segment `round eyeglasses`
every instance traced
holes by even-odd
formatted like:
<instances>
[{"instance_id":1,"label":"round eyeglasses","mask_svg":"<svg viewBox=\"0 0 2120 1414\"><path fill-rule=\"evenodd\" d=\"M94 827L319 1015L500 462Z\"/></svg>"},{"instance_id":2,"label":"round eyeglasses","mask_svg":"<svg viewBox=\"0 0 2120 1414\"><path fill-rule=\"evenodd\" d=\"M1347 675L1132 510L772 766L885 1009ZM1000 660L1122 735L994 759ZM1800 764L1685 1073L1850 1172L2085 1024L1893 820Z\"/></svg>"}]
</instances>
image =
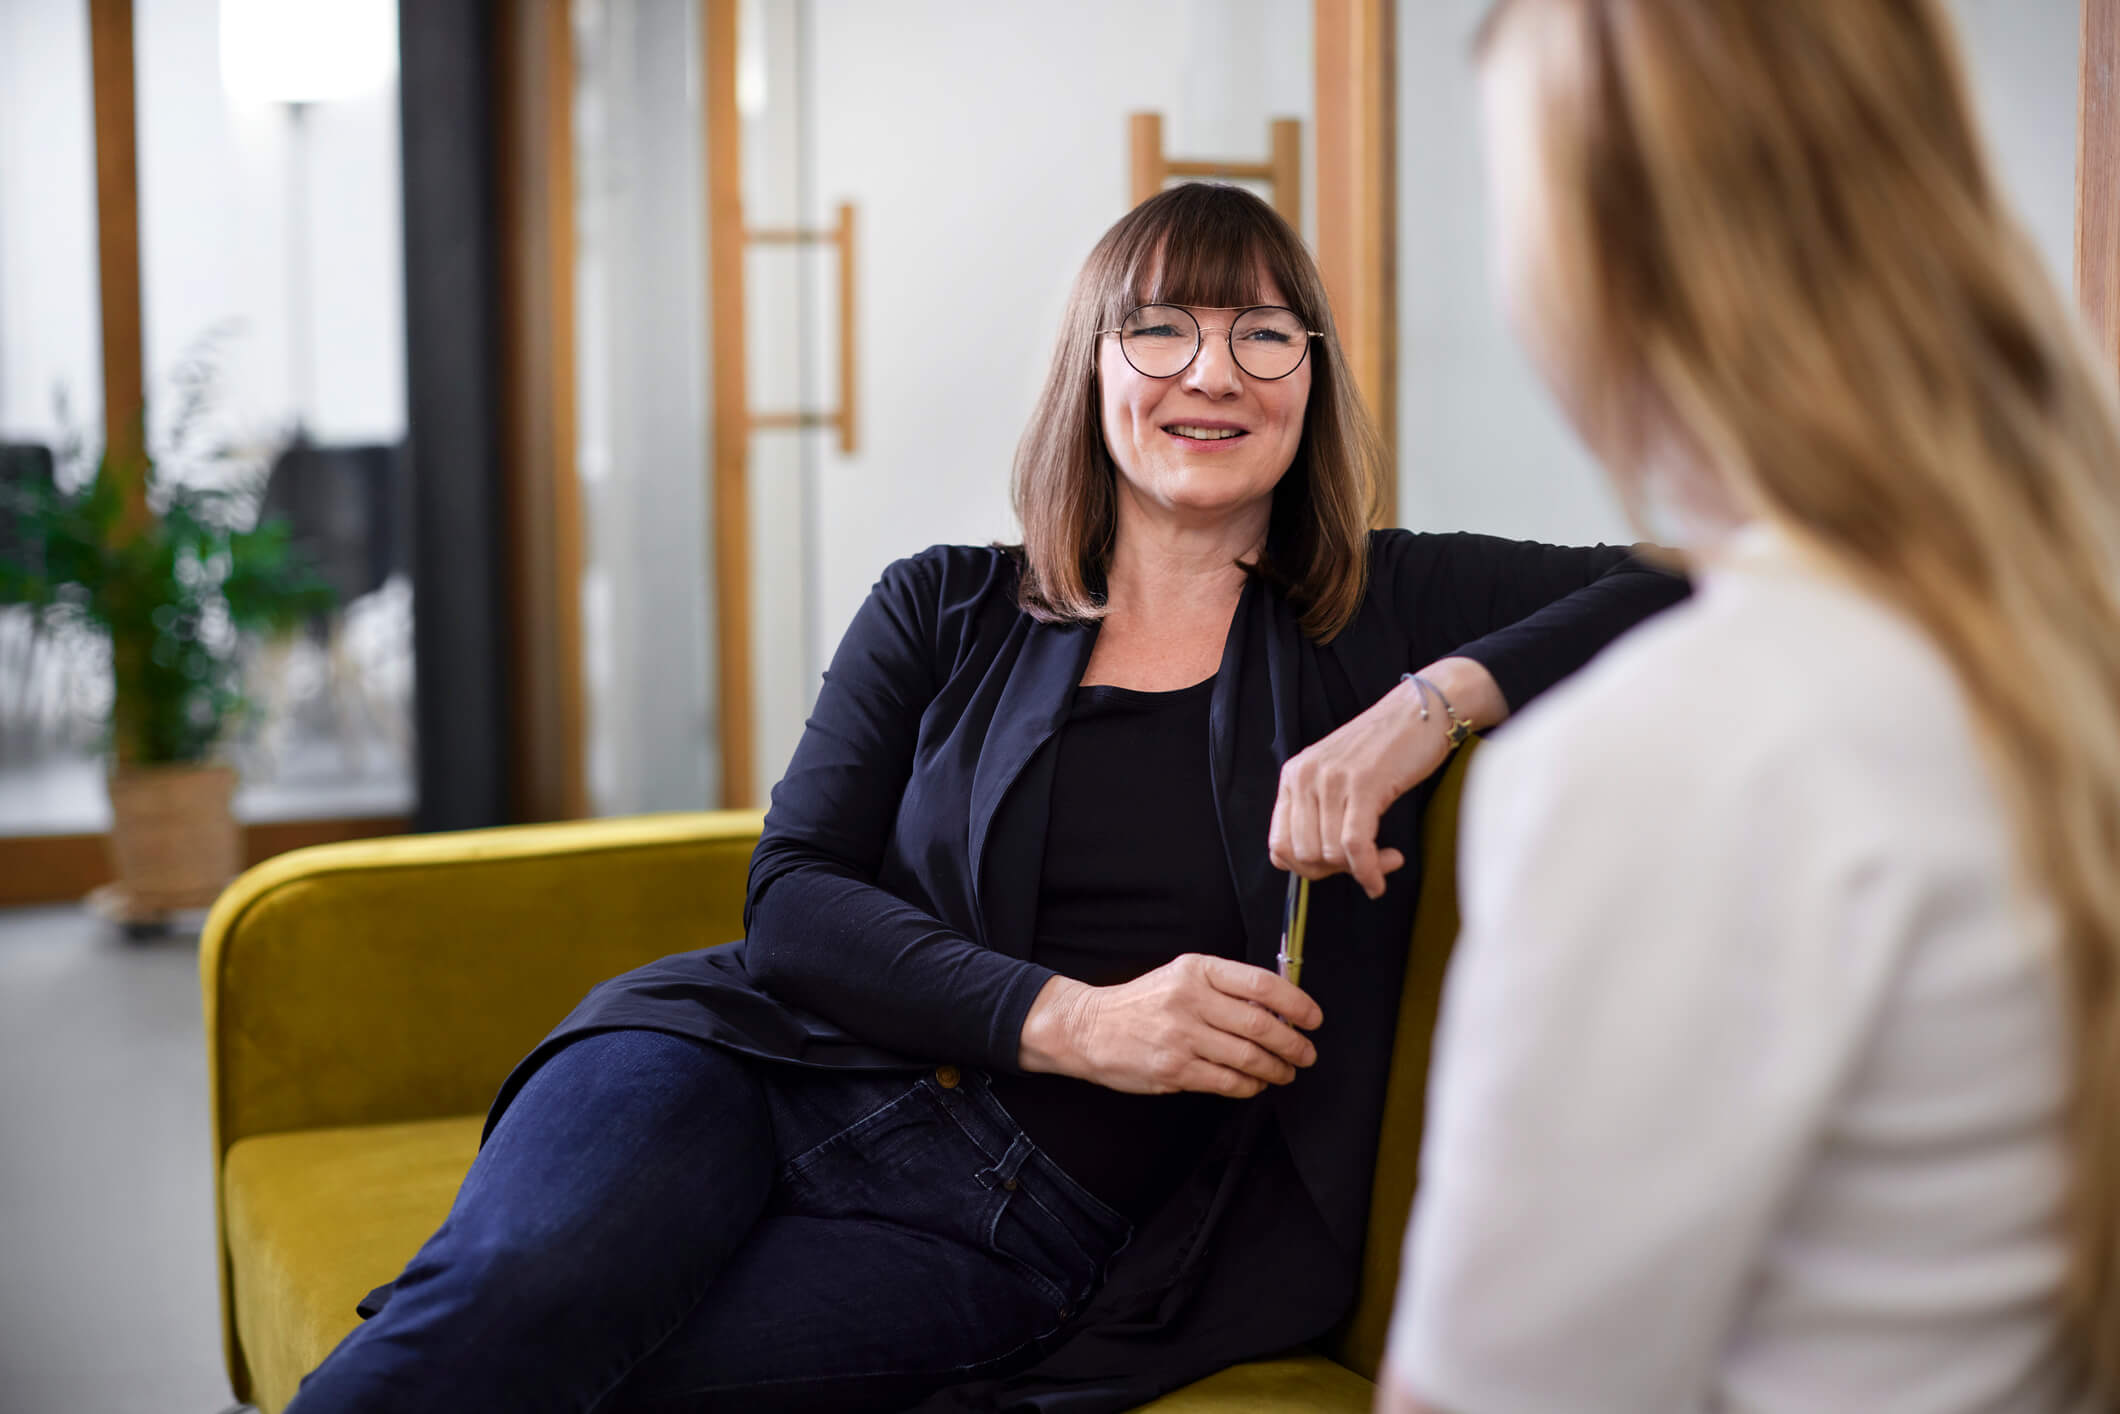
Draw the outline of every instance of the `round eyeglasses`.
<instances>
[{"instance_id":1,"label":"round eyeglasses","mask_svg":"<svg viewBox=\"0 0 2120 1414\"><path fill-rule=\"evenodd\" d=\"M1234 361L1246 375L1269 382L1289 376L1304 362L1312 338L1322 337L1320 331L1308 330L1295 311L1279 306L1257 306L1239 310L1226 329L1205 331L1190 311L1178 305L1154 304L1136 307L1117 328L1097 332L1118 337L1123 356L1136 371L1153 378L1172 378L1184 372L1197 356L1206 332L1225 332Z\"/></svg>"}]
</instances>

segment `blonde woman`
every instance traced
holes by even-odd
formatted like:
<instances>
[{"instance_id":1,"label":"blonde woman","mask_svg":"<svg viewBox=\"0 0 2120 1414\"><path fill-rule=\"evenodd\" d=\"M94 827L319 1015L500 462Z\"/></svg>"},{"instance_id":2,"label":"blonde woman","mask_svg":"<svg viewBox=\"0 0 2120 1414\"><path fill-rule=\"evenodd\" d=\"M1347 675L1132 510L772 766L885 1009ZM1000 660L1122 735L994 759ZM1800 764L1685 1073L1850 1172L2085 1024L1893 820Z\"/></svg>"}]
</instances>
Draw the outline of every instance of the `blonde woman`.
<instances>
[{"instance_id":1,"label":"blonde woman","mask_svg":"<svg viewBox=\"0 0 2120 1414\"><path fill-rule=\"evenodd\" d=\"M1971 117L1963 66L1938 0L1502 0L1480 44L1504 298L1544 375L1628 502L1683 526L1698 595L1525 715L1477 768L1466 828L1465 925L1440 1037L1422 1190L1408 1244L1382 1405L1395 1410L1929 1414L2110 1408L2120 1367L2120 687L2120 446L2111 387L2002 197Z\"/></svg>"}]
</instances>

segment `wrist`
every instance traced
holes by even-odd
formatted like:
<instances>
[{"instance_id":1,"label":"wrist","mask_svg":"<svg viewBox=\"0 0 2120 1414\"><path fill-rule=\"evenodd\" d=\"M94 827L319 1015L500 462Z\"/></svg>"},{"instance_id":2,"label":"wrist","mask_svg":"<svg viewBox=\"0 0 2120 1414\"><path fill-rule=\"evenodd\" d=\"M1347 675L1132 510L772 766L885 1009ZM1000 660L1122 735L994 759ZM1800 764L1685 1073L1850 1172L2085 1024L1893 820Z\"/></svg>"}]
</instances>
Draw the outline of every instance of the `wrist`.
<instances>
[{"instance_id":1,"label":"wrist","mask_svg":"<svg viewBox=\"0 0 2120 1414\"><path fill-rule=\"evenodd\" d=\"M1441 658L1418 670L1417 674L1446 699L1456 718L1470 723L1474 730L1483 731L1496 726L1509 715L1509 705L1488 670L1476 660L1461 655ZM1440 714L1440 704L1431 704L1432 714Z\"/></svg>"},{"instance_id":2,"label":"wrist","mask_svg":"<svg viewBox=\"0 0 2120 1414\"><path fill-rule=\"evenodd\" d=\"M1043 985L1026 1015L1020 1037L1018 1063L1025 1072L1075 1074L1088 1002L1094 989L1075 979L1054 975Z\"/></svg>"}]
</instances>

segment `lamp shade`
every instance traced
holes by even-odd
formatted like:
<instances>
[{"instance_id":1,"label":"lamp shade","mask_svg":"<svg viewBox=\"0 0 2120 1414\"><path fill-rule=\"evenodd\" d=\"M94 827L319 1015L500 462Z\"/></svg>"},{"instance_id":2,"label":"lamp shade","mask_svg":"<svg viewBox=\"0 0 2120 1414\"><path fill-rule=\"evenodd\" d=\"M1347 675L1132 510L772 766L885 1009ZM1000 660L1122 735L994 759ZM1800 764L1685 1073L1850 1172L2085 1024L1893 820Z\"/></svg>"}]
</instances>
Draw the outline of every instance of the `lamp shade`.
<instances>
[{"instance_id":1,"label":"lamp shade","mask_svg":"<svg viewBox=\"0 0 2120 1414\"><path fill-rule=\"evenodd\" d=\"M385 87L397 72L397 0L220 0L220 63L224 90L238 101L304 103L342 99Z\"/></svg>"}]
</instances>

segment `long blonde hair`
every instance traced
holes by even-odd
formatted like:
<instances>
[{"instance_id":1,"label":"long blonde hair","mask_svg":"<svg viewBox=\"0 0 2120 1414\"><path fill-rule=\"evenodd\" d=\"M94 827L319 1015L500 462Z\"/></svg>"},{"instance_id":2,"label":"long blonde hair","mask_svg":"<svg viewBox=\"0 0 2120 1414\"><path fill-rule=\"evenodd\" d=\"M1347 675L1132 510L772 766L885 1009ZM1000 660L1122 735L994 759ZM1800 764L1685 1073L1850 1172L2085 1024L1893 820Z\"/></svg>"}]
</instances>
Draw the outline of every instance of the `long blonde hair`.
<instances>
[{"instance_id":1,"label":"long blonde hair","mask_svg":"<svg viewBox=\"0 0 2120 1414\"><path fill-rule=\"evenodd\" d=\"M2108 1396L2120 1391L2120 598L2120 426L2111 379L2004 201L1974 122L1964 66L1938 0L1498 0L1480 44L1528 65L1536 117L1542 262L1554 361L1578 420L1637 507L1642 454L1656 438L1676 438L1740 506L1777 524L1923 627L1953 666L1976 716L2028 878L2057 915L2070 1034L2071 1266L2066 1309L2092 1380Z\"/></svg>"}]
</instances>

